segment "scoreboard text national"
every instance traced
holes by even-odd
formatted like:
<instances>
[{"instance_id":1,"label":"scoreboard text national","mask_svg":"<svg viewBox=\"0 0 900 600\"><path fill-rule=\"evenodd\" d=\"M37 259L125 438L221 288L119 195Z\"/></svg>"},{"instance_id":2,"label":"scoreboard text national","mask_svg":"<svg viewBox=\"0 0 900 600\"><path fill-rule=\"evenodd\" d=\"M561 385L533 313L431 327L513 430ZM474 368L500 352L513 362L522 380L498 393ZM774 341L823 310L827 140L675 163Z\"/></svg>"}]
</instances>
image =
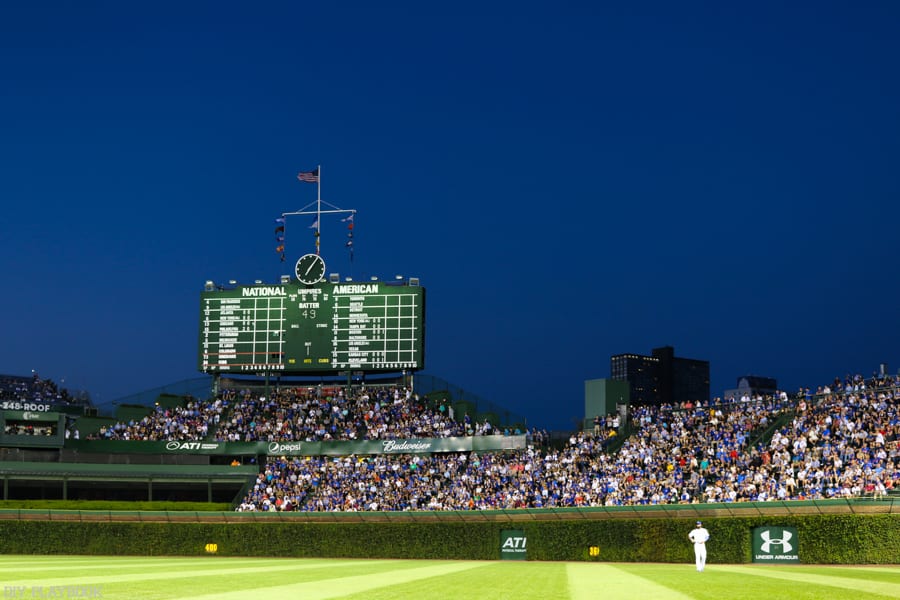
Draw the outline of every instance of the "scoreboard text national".
<instances>
[{"instance_id":1,"label":"scoreboard text national","mask_svg":"<svg viewBox=\"0 0 900 600\"><path fill-rule=\"evenodd\" d=\"M421 286L395 285L375 281L366 283L320 283L312 288L295 282L278 285L255 285L201 292L199 370L208 373L272 372L308 374L353 370L369 372L378 371L421 370L424 366L424 312L425 290Z\"/></svg>"}]
</instances>

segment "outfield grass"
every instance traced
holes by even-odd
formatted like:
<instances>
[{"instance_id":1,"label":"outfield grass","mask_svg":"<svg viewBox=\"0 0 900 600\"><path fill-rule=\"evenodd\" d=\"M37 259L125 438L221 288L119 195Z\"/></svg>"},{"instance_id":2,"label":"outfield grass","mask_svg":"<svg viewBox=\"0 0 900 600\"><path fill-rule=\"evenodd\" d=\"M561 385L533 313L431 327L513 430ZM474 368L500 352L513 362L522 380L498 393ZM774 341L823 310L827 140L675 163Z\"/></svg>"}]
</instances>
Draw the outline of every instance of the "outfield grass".
<instances>
[{"instance_id":1,"label":"outfield grass","mask_svg":"<svg viewBox=\"0 0 900 600\"><path fill-rule=\"evenodd\" d=\"M697 573L691 564L574 563L527 562L302 559L210 557L190 558L66 556L1 556L0 561L0 598L92 598L142 600L189 598L195 600L225 600L275 598L281 600L311 600L333 598L360 600L466 600L479 599L542 600L565 599L582 600L636 598L641 600L702 599L828 600L845 598L858 600L900 598L900 567L708 565L705 573Z\"/></svg>"}]
</instances>

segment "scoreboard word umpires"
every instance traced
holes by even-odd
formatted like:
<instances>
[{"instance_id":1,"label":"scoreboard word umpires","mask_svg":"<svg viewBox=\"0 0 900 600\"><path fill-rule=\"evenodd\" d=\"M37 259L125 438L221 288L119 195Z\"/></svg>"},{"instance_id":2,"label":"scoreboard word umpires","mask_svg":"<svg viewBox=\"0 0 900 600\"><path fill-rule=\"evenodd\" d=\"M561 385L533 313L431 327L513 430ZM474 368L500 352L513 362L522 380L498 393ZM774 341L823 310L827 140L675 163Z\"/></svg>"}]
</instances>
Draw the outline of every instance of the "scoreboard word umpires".
<instances>
[{"instance_id":1,"label":"scoreboard word umpires","mask_svg":"<svg viewBox=\"0 0 900 600\"><path fill-rule=\"evenodd\" d=\"M199 370L206 373L279 372L288 374L325 373L349 370L372 371L418 370L424 368L424 338L425 288L418 286L389 284L375 281L368 283L320 283L313 287L294 282L277 285L238 286L230 289L201 292Z\"/></svg>"}]
</instances>

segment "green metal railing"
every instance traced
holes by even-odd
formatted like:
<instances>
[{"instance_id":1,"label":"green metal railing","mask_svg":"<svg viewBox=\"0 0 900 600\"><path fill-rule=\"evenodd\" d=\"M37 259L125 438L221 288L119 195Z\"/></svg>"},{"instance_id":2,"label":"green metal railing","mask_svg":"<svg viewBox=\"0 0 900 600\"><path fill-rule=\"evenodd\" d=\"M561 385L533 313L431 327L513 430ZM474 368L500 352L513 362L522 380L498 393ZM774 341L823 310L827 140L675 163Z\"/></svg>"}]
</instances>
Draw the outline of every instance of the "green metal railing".
<instances>
[{"instance_id":1,"label":"green metal railing","mask_svg":"<svg viewBox=\"0 0 900 600\"><path fill-rule=\"evenodd\" d=\"M0 520L116 521L177 522L226 522L233 523L262 521L283 522L362 522L495 521L519 522L524 521L663 518L680 519L744 517L753 516L792 516L838 514L870 515L875 514L900 514L900 498L891 496L880 499L864 498L818 500L703 504L682 504L570 508L452 511L374 512L249 512L145 511L14 509L0 509Z\"/></svg>"}]
</instances>

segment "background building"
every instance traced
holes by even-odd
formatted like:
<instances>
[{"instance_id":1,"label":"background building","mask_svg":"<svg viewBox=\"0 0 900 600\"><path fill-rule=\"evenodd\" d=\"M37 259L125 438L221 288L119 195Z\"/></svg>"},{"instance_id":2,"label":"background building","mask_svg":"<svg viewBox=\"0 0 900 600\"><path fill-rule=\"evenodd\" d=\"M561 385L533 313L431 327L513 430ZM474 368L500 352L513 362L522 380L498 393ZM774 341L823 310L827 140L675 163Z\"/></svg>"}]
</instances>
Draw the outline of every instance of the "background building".
<instances>
[{"instance_id":1,"label":"background building","mask_svg":"<svg viewBox=\"0 0 900 600\"><path fill-rule=\"evenodd\" d=\"M628 407L630 403L630 393L628 383L624 381L618 381L610 379L594 379L585 381L585 414L582 428L589 431L592 429L594 416L605 416L617 413L622 415L622 423L626 423L621 407Z\"/></svg>"},{"instance_id":2,"label":"background building","mask_svg":"<svg viewBox=\"0 0 900 600\"><path fill-rule=\"evenodd\" d=\"M734 389L725 390L723 398L739 400L745 396L751 399L756 396L774 396L777 391L777 380L773 378L748 375L737 378L737 387Z\"/></svg>"},{"instance_id":3,"label":"background building","mask_svg":"<svg viewBox=\"0 0 900 600\"><path fill-rule=\"evenodd\" d=\"M655 405L709 400L709 361L675 357L673 347L665 346L651 350L651 355L621 354L612 356L610 366L611 380L628 381L632 405Z\"/></svg>"}]
</instances>

